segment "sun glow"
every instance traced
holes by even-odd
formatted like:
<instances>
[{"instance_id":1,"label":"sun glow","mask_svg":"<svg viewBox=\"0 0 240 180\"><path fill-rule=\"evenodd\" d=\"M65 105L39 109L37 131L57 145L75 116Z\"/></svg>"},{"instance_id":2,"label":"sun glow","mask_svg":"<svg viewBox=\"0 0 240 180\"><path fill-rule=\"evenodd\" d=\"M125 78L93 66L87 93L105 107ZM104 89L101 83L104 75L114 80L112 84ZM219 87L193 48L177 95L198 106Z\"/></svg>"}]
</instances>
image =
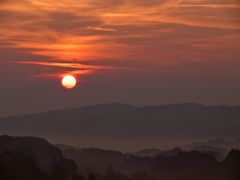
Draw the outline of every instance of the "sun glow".
<instances>
[{"instance_id":1,"label":"sun glow","mask_svg":"<svg viewBox=\"0 0 240 180\"><path fill-rule=\"evenodd\" d=\"M63 87L68 88L66 89L71 89L75 87L77 83L77 81L75 77L71 75L67 75L63 77L62 82Z\"/></svg>"}]
</instances>

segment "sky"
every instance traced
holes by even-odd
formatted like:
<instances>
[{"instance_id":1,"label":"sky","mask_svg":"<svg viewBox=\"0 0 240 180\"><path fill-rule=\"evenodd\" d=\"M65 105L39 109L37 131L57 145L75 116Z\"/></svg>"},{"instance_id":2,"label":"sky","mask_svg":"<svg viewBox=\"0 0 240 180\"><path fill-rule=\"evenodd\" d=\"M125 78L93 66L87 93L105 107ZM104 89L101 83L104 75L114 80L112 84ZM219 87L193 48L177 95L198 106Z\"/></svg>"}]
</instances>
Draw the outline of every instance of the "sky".
<instances>
[{"instance_id":1,"label":"sky","mask_svg":"<svg viewBox=\"0 0 240 180\"><path fill-rule=\"evenodd\" d=\"M102 0L20 0L0 0L0 112L0 116L17 115L65 108L78 107L91 104L118 102L127 103L140 106L154 104L162 104L192 102L207 104L228 104L233 105L240 104L240 0ZM78 84L74 89L66 90L61 85L61 78L67 74L71 74L77 78Z\"/></svg>"}]
</instances>

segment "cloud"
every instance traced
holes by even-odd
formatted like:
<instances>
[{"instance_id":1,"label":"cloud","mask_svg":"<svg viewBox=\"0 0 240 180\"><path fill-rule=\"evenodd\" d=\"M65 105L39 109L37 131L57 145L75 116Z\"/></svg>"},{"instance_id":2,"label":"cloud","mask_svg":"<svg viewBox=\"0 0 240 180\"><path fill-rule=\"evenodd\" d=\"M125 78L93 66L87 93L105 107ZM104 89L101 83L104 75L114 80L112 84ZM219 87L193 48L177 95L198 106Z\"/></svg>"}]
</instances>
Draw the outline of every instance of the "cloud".
<instances>
[{"instance_id":1,"label":"cloud","mask_svg":"<svg viewBox=\"0 0 240 180\"><path fill-rule=\"evenodd\" d=\"M0 38L0 48L8 48L23 52L38 57L45 57L42 63L38 62L34 63L30 58L20 57L18 61L22 62L28 61L42 68L43 64L51 66L53 68L59 68L56 63L51 61L57 61L68 70L73 70L68 64L60 62L71 61L81 64L81 62L90 62L103 67L95 69L94 71L105 71L109 70L103 66L117 65L122 67L135 69L158 68L180 64L190 59L194 62L216 59L239 58L240 55L236 49L240 46L234 39L239 39L238 35L240 30L239 2L234 0L221 0L217 2L212 0L151 0L147 1L143 0L104 0L100 1L94 0L84 0L80 2L75 0L52 1L42 0L41 1L33 0L18 1L14 0L1 0L0 15L0 32L2 35Z\"/></svg>"},{"instance_id":2,"label":"cloud","mask_svg":"<svg viewBox=\"0 0 240 180\"><path fill-rule=\"evenodd\" d=\"M184 0L184 4L197 5L240 5L240 2L237 0L216 0L218 1L214 0L194 0L196 1L190 0Z\"/></svg>"}]
</instances>

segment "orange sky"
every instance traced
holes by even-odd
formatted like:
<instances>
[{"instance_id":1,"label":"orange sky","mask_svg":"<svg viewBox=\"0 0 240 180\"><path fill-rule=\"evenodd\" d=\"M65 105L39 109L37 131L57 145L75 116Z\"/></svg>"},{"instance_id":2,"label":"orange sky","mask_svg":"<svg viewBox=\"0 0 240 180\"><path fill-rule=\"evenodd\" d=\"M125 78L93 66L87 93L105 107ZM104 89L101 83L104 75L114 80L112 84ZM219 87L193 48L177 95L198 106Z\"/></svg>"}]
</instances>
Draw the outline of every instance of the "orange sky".
<instances>
[{"instance_id":1,"label":"orange sky","mask_svg":"<svg viewBox=\"0 0 240 180\"><path fill-rule=\"evenodd\" d=\"M121 102L140 105L188 102L196 102L210 104L240 104L240 4L238 0L88 0L0 0L0 107L0 115L33 112L59 108L73 107L104 102ZM79 82L77 87L68 94L61 87L61 77L65 74L71 74L76 76Z\"/></svg>"},{"instance_id":2,"label":"orange sky","mask_svg":"<svg viewBox=\"0 0 240 180\"><path fill-rule=\"evenodd\" d=\"M145 0L100 0L64 0L60 2L56 0L25 0L21 1L13 0L2 0L0 8L1 33L0 42L1 47L14 49L45 58L37 60L17 58L18 63L35 64L42 68L41 66L46 66L57 67L58 71L52 70L52 76L59 74L59 67L63 67L62 72L72 72L79 75L100 70L108 70L117 66L121 66L121 70L132 68L140 70L152 70L152 67L159 68L170 68L186 62L211 61L220 61L228 59L229 55L235 54L236 59L240 57L239 53L240 45L240 4L238 0L222 0L218 1L210 0L150 0L146 2ZM79 64L72 69L71 63ZM87 68L81 69L83 64L88 65Z\"/></svg>"}]
</instances>

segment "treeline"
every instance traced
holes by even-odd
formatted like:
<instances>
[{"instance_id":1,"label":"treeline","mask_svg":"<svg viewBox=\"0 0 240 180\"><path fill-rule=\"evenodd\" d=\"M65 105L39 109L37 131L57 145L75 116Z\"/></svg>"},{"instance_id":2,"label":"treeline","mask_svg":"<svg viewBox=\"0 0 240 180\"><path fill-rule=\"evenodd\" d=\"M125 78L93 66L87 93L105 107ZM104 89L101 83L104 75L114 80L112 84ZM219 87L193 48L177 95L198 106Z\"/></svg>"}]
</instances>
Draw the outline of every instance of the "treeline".
<instances>
[{"instance_id":1,"label":"treeline","mask_svg":"<svg viewBox=\"0 0 240 180\"><path fill-rule=\"evenodd\" d=\"M26 153L19 151L12 152L8 151L0 151L0 180L204 180L240 180L240 150L232 150L223 161L218 162L212 154L208 154L197 152L182 152L177 155L169 157L165 156L157 156L153 158L141 157L133 156L126 159L121 165L120 169L114 169L117 167L109 167L105 173L94 173L94 170L90 168L81 173L73 160L68 160L64 158L54 159L51 163L47 165L47 168L43 169L38 165L38 160L31 156L26 155Z\"/></svg>"}]
</instances>

